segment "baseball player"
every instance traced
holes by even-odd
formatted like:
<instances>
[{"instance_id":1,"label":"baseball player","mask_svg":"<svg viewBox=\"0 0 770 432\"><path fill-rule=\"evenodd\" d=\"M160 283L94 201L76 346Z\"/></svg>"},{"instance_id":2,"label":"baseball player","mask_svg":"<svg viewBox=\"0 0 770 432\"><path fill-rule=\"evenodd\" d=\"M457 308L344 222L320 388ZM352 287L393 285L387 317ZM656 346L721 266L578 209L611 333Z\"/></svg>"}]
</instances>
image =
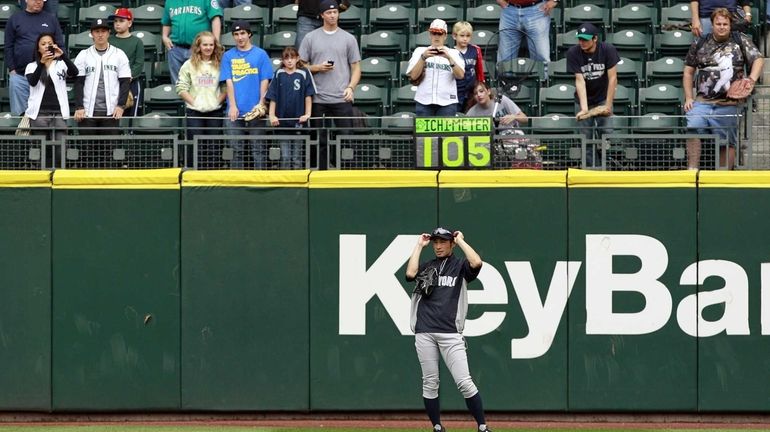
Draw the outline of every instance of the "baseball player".
<instances>
[{"instance_id":1,"label":"baseball player","mask_svg":"<svg viewBox=\"0 0 770 432\"><path fill-rule=\"evenodd\" d=\"M468 307L467 292L467 283L476 279L482 266L482 261L479 255L465 240L462 232L438 227L430 234L421 234L407 264L406 281L417 281L411 304L411 327L415 335L415 347L422 371L423 399L428 416L436 432L447 431L440 423L439 384L439 356L442 357L478 426L479 431L491 431L486 424L482 402L479 392L470 375L464 338L462 333ZM431 242L436 259L419 264L422 249ZM456 257L452 252L457 245L465 253L465 258Z\"/></svg>"}]
</instances>

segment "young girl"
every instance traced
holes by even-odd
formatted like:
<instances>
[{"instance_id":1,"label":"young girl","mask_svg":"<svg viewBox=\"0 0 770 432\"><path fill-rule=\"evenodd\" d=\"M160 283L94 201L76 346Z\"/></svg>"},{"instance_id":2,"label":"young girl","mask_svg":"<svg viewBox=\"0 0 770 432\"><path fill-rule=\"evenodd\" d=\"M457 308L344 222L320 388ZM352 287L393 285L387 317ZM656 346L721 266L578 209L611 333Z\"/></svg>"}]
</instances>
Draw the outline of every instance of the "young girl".
<instances>
[{"instance_id":1,"label":"young girl","mask_svg":"<svg viewBox=\"0 0 770 432\"><path fill-rule=\"evenodd\" d=\"M191 58L184 63L180 69L176 89L181 98L186 102L187 128L187 138L191 140L194 135L206 135L221 134L223 111L223 105L226 95L224 84L220 82L219 77L220 65L223 53L223 48L211 32L205 31L197 35L191 47Z\"/></svg>"},{"instance_id":2,"label":"young girl","mask_svg":"<svg viewBox=\"0 0 770 432\"><path fill-rule=\"evenodd\" d=\"M275 72L274 78L271 82L265 97L270 101L269 110L269 121L274 126L302 128L306 126L307 122L311 115L312 105L312 97L316 92L314 81L310 72L299 58L298 51L293 47L287 47L283 50L281 68ZM298 145L288 142L281 144L281 168L300 168L304 166L301 159L302 150Z\"/></svg>"},{"instance_id":3,"label":"young girl","mask_svg":"<svg viewBox=\"0 0 770 432\"><path fill-rule=\"evenodd\" d=\"M30 93L25 114L29 117L32 134L46 135L48 139L60 140L66 132L66 121L70 116L70 110L67 93L66 84L67 78L75 78L78 74L78 68L71 60L67 58L65 52L55 44L53 33L43 33L38 36L36 43L35 60L26 66L25 75L30 86Z\"/></svg>"},{"instance_id":4,"label":"young girl","mask_svg":"<svg viewBox=\"0 0 770 432\"><path fill-rule=\"evenodd\" d=\"M477 82L473 87L473 92L475 104L469 109L466 115L470 117L475 116L475 117L490 116L499 121L499 128L504 129L513 128L518 126L519 122L525 122L529 119L514 102L506 96L504 94L495 111L495 101L491 90L489 86L486 82Z\"/></svg>"}]
</instances>

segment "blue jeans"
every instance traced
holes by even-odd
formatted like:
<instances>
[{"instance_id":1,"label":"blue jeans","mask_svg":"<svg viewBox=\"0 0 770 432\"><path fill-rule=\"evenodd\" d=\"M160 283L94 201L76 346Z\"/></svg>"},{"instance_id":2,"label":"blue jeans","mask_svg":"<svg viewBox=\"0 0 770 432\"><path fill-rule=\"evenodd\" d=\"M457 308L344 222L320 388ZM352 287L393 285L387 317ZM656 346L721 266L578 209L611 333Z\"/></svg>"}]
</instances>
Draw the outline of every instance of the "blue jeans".
<instances>
[{"instance_id":1,"label":"blue jeans","mask_svg":"<svg viewBox=\"0 0 770 432\"><path fill-rule=\"evenodd\" d=\"M260 142L250 141L232 141L233 153L233 159L231 164L231 168L236 169L244 169L247 149L246 146L250 147L250 152L252 156L253 169L261 169L265 167L265 163L267 151L267 146ZM263 126L264 120L259 119L248 122L242 119L232 121L228 119L223 120L227 135L247 135L254 136L263 135L263 131L259 127Z\"/></svg>"},{"instance_id":2,"label":"blue jeans","mask_svg":"<svg viewBox=\"0 0 770 432\"><path fill-rule=\"evenodd\" d=\"M499 31L498 62L513 58L517 58L522 38L525 36L531 59L550 63L550 17L541 10L543 2L535 5L521 8L510 5L502 9L500 17Z\"/></svg>"},{"instance_id":3,"label":"blue jeans","mask_svg":"<svg viewBox=\"0 0 770 432\"><path fill-rule=\"evenodd\" d=\"M23 115L27 108L30 91L29 83L24 75L14 73L9 75L9 86L10 108L11 113L16 116L20 116Z\"/></svg>"},{"instance_id":4,"label":"blue jeans","mask_svg":"<svg viewBox=\"0 0 770 432\"><path fill-rule=\"evenodd\" d=\"M426 117L432 116L445 117L449 117L456 116L458 104L451 104L446 106L436 105L437 104L426 105L416 102L415 111L415 116Z\"/></svg>"},{"instance_id":5,"label":"blue jeans","mask_svg":"<svg viewBox=\"0 0 770 432\"><path fill-rule=\"evenodd\" d=\"M710 17L703 17L699 19L701 20L700 21L702 33L704 35L712 33L712 25Z\"/></svg>"},{"instance_id":6,"label":"blue jeans","mask_svg":"<svg viewBox=\"0 0 770 432\"><path fill-rule=\"evenodd\" d=\"M186 60L190 59L191 53L189 48L182 48L175 45L171 50L167 51L167 57L169 65L169 70L171 78L171 84L176 85L178 79L178 75L179 71Z\"/></svg>"},{"instance_id":7,"label":"blue jeans","mask_svg":"<svg viewBox=\"0 0 770 432\"><path fill-rule=\"evenodd\" d=\"M298 16L297 19L295 47L299 50L302 41L307 34L312 31L316 29L321 27L323 23L321 20L308 17L304 16Z\"/></svg>"},{"instance_id":8,"label":"blue jeans","mask_svg":"<svg viewBox=\"0 0 770 432\"><path fill-rule=\"evenodd\" d=\"M690 111L686 113L687 127L692 132L700 134L718 134L722 139L726 139L730 145L736 145L738 141L738 106L734 105L726 105L722 106L714 104L701 102L696 101ZM714 117L716 116L729 116L727 117Z\"/></svg>"},{"instance_id":9,"label":"blue jeans","mask_svg":"<svg viewBox=\"0 0 770 432\"><path fill-rule=\"evenodd\" d=\"M253 1L249 0L219 0L220 5L222 9L227 8L229 8L242 5L251 5Z\"/></svg>"}]
</instances>

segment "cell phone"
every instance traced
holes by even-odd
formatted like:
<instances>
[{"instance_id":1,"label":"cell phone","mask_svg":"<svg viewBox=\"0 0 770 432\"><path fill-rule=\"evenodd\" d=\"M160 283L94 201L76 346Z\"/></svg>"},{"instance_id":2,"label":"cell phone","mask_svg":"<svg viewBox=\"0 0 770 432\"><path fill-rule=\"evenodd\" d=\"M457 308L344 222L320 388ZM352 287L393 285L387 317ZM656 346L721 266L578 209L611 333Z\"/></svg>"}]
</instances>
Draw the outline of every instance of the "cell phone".
<instances>
[{"instance_id":1,"label":"cell phone","mask_svg":"<svg viewBox=\"0 0 770 432\"><path fill-rule=\"evenodd\" d=\"M334 65L334 61L332 60L328 60L327 63L333 66Z\"/></svg>"},{"instance_id":2,"label":"cell phone","mask_svg":"<svg viewBox=\"0 0 770 432\"><path fill-rule=\"evenodd\" d=\"M49 46L48 45L47 49L51 54L55 54L55 49L53 45Z\"/></svg>"}]
</instances>

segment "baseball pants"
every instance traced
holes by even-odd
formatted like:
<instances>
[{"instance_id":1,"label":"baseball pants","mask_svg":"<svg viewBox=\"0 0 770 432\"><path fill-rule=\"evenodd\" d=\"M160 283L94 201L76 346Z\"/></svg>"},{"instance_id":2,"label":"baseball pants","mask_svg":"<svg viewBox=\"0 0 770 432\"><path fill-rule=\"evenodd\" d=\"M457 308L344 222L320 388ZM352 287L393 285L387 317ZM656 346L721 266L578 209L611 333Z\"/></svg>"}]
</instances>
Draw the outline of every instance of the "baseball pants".
<instances>
[{"instance_id":1,"label":"baseball pants","mask_svg":"<svg viewBox=\"0 0 770 432\"><path fill-rule=\"evenodd\" d=\"M467 399L479 393L471 377L468 364L465 341L462 335L458 333L416 333L415 338L415 347L422 371L423 389L423 398L434 399L438 397L439 381L439 356L443 359L463 397Z\"/></svg>"}]
</instances>

